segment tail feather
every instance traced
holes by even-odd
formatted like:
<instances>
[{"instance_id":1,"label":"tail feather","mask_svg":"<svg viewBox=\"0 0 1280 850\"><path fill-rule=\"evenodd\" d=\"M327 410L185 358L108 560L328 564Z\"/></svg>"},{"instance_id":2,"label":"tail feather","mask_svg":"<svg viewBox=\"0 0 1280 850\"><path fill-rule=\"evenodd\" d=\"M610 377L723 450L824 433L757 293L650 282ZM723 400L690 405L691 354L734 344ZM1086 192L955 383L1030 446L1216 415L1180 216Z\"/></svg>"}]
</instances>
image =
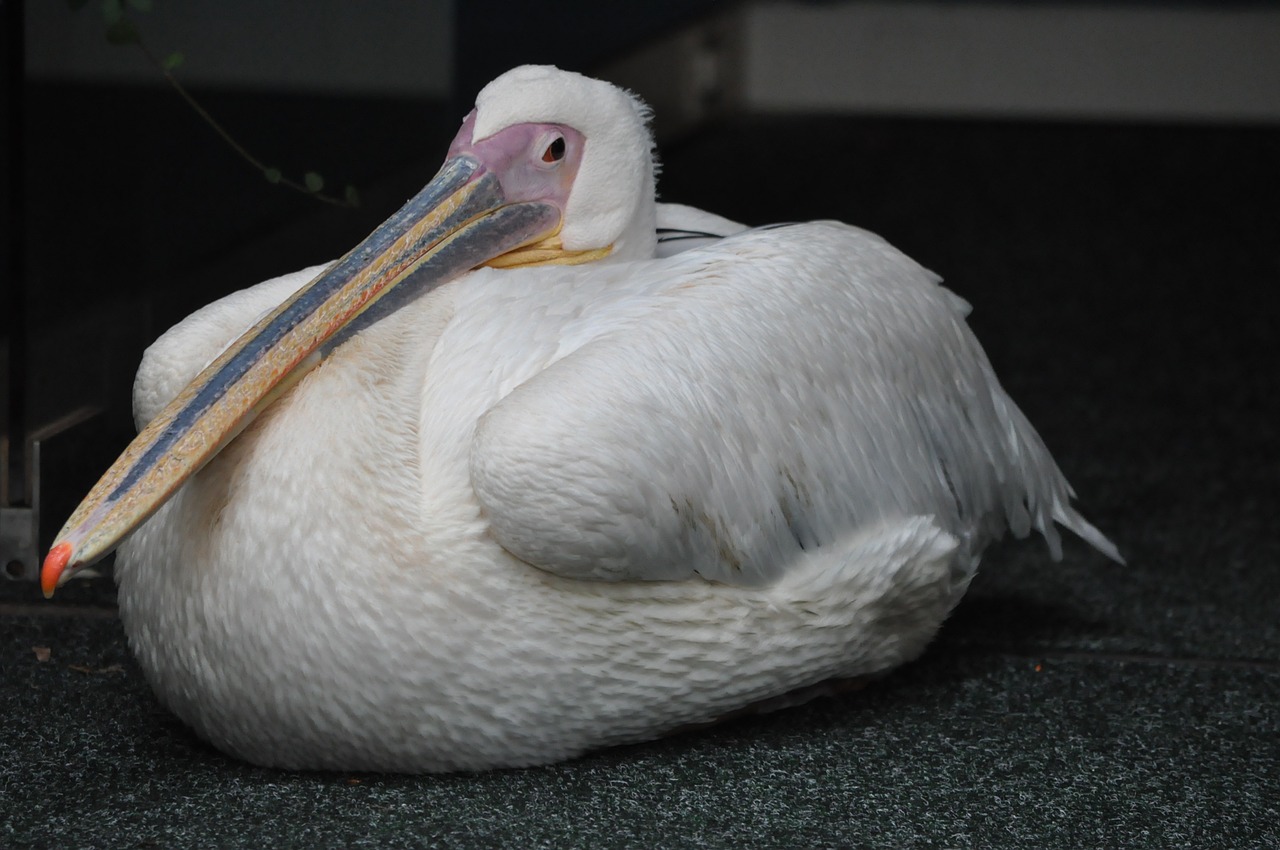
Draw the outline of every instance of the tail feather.
<instances>
[{"instance_id":1,"label":"tail feather","mask_svg":"<svg viewBox=\"0 0 1280 850\"><path fill-rule=\"evenodd\" d=\"M1122 565L1126 563L1115 544L1107 538L1104 534L1070 506L1065 506L1059 503L1055 503L1053 513L1053 519L1064 527L1068 529L1110 559L1118 564Z\"/></svg>"},{"instance_id":2,"label":"tail feather","mask_svg":"<svg viewBox=\"0 0 1280 850\"><path fill-rule=\"evenodd\" d=\"M993 392L992 399L999 418L1006 430L1005 448L1008 466L1005 481L1005 495L1018 503L1015 510L1005 509L1005 520L1016 536L1026 536L1026 513L1030 513L1033 524L1045 539L1054 560L1060 560L1062 555L1060 538L1054 526L1055 522L1072 532L1110 559L1121 565L1125 563L1116 546L1069 504L1075 493L1037 432L1019 408L1006 396L987 366ZM1027 510L1022 510L1024 498Z\"/></svg>"}]
</instances>

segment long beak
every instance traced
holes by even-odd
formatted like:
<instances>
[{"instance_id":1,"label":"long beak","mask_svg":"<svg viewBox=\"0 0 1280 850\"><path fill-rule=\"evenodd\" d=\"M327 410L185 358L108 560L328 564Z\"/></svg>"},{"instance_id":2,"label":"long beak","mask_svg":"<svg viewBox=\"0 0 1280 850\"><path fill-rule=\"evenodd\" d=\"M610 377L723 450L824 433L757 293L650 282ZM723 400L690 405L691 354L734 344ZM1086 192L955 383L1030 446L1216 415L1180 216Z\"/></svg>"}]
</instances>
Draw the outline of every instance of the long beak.
<instances>
[{"instance_id":1,"label":"long beak","mask_svg":"<svg viewBox=\"0 0 1280 850\"><path fill-rule=\"evenodd\" d=\"M490 260L558 233L562 212L553 204L537 202L507 203L498 179L468 154L449 159L434 180L360 244L231 345L218 359L202 371L138 436L89 493L60 532L43 565L41 583L47 598L79 569L107 555L119 542L153 513L261 411L352 334L434 288Z\"/></svg>"}]
</instances>

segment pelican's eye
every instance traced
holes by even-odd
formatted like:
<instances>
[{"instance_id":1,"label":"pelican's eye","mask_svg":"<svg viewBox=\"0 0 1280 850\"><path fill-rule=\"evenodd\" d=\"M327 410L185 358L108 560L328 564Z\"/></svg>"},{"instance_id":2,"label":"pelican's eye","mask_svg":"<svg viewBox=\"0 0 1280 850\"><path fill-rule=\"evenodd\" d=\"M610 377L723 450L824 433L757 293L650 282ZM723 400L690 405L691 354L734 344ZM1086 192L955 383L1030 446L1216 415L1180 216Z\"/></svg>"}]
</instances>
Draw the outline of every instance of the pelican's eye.
<instances>
[{"instance_id":1,"label":"pelican's eye","mask_svg":"<svg viewBox=\"0 0 1280 850\"><path fill-rule=\"evenodd\" d=\"M558 162L564 158L566 150L566 144L563 137L557 136L547 147L543 153L541 158L544 163L553 163Z\"/></svg>"}]
</instances>

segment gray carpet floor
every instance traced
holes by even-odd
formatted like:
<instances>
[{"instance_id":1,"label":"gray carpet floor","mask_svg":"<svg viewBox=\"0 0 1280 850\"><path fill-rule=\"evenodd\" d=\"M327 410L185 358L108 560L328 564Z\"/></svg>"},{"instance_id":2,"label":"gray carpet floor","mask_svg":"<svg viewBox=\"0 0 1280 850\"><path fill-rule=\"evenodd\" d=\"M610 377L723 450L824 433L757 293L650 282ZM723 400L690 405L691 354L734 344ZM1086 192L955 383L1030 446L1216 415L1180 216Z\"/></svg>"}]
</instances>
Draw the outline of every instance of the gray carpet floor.
<instances>
[{"instance_id":1,"label":"gray carpet floor","mask_svg":"<svg viewBox=\"0 0 1280 850\"><path fill-rule=\"evenodd\" d=\"M1008 542L991 550L970 593L922 659L855 693L539 769L427 777L279 772L234 762L198 740L155 702L127 650L108 581L77 589L46 605L28 585L0 589L0 701L0 847L874 847L893 848L1280 847L1280 449L1273 291L1280 282L1280 132L1261 129L816 119L737 121L665 151L663 198L700 204L749 222L835 217L876 230L936 271L976 308L971 320L1009 391L1035 423L1080 495L1082 511L1118 543L1129 565L1114 566L1075 540L1055 565L1039 541Z\"/></svg>"}]
</instances>

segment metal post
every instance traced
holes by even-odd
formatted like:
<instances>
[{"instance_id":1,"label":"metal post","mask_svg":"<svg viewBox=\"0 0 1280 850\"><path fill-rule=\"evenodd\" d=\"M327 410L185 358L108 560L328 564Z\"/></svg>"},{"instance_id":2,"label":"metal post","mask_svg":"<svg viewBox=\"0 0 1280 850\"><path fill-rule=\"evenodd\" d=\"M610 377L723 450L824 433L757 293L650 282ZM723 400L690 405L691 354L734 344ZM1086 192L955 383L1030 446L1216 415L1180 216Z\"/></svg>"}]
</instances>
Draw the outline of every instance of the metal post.
<instances>
[{"instance_id":1,"label":"metal post","mask_svg":"<svg viewBox=\"0 0 1280 850\"><path fill-rule=\"evenodd\" d=\"M0 83L0 138L7 140L5 159L0 181L0 255L3 259L0 304L1 361L7 373L0 380L4 389L0 417L0 544L0 575L13 579L33 579L38 568L38 446L27 438L26 381L27 337L27 308L25 284L24 63L25 16L22 0L0 0L3 16L4 57Z\"/></svg>"}]
</instances>

